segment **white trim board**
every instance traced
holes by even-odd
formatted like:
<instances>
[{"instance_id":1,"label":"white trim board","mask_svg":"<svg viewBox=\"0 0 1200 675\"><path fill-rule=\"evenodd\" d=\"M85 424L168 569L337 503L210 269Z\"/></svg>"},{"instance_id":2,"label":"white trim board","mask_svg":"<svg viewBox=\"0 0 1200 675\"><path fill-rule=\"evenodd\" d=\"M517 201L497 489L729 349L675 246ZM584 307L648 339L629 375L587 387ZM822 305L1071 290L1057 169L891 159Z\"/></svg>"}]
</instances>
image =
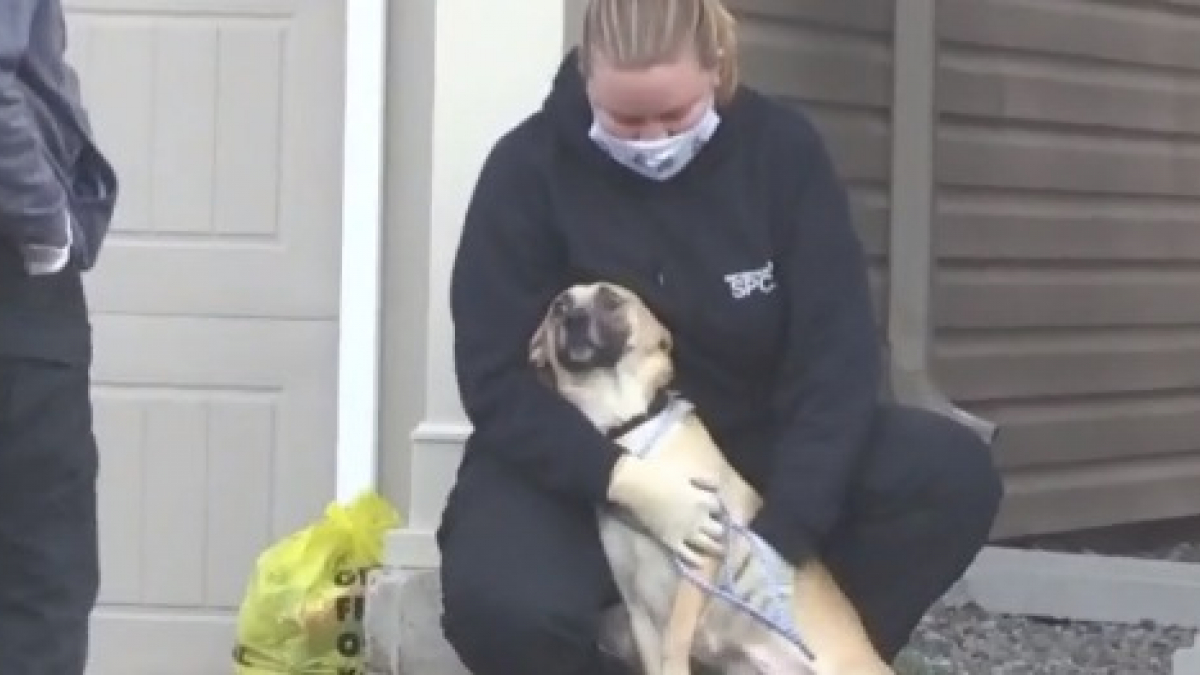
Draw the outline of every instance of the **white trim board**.
<instances>
[{"instance_id":1,"label":"white trim board","mask_svg":"<svg viewBox=\"0 0 1200 675\"><path fill-rule=\"evenodd\" d=\"M377 487L378 457L378 413L379 405L381 264L386 88L385 72L388 0L356 0L346 3L344 133L342 203L342 235L338 353L336 471L336 499L345 502L364 490Z\"/></svg>"},{"instance_id":2,"label":"white trim board","mask_svg":"<svg viewBox=\"0 0 1200 675\"><path fill-rule=\"evenodd\" d=\"M385 557L388 564L406 569L420 570L437 568L440 560L434 537L448 494L463 456L463 445L471 429L467 423L437 423L423 422L411 433L411 475L422 477L412 482L408 507L409 512L405 527L388 533Z\"/></svg>"},{"instance_id":3,"label":"white trim board","mask_svg":"<svg viewBox=\"0 0 1200 675\"><path fill-rule=\"evenodd\" d=\"M432 53L432 105L428 149L432 162L421 185L428 179L429 198L428 305L425 324L424 399L421 421L411 435L407 504L399 505L405 520L404 531L390 534L392 561L419 567L432 565L433 537L462 456L462 443L470 429L457 391L453 354L453 327L446 304L454 260L465 211L482 165L498 139L544 102L546 91L561 64L564 46L564 0L523 0L519 2L480 2L476 0L437 0L433 12L423 12L418 20L430 22ZM480 64L503 62L508 67L504 78L480 77Z\"/></svg>"},{"instance_id":4,"label":"white trim board","mask_svg":"<svg viewBox=\"0 0 1200 675\"><path fill-rule=\"evenodd\" d=\"M1051 552L987 546L979 555L959 586L962 593L956 600L970 599L989 612L1018 615L1041 616L1073 620L1135 624L1143 620L1186 628L1200 628L1200 564L1100 555Z\"/></svg>"}]
</instances>

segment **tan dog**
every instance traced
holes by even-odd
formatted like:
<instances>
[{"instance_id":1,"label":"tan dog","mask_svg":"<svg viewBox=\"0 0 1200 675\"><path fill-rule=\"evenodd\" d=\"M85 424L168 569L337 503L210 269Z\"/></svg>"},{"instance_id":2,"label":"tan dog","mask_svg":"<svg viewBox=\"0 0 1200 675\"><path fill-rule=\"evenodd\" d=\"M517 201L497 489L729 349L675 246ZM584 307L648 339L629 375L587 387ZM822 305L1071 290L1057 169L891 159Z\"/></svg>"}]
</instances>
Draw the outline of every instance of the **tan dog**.
<instances>
[{"instance_id":1,"label":"tan dog","mask_svg":"<svg viewBox=\"0 0 1200 675\"><path fill-rule=\"evenodd\" d=\"M796 569L775 558L791 588L780 604L813 658L802 648L724 598L716 597L681 575L670 552L629 519L603 508L599 515L603 547L630 618L633 641L645 675L682 675L690 672L690 657L734 675L881 675L893 672L874 651L856 612L822 563L815 561ZM761 498L731 466L685 400L663 396L673 376L670 334L634 293L611 283L572 286L555 299L531 341L530 359L545 381L581 410L601 430L616 438L624 448L678 466L680 472L713 479L734 523L745 526L761 506ZM733 572L731 591L760 611L767 611L772 595L772 568L762 562L762 552L741 535L731 535L724 560L711 560L696 573L715 586L722 567Z\"/></svg>"}]
</instances>

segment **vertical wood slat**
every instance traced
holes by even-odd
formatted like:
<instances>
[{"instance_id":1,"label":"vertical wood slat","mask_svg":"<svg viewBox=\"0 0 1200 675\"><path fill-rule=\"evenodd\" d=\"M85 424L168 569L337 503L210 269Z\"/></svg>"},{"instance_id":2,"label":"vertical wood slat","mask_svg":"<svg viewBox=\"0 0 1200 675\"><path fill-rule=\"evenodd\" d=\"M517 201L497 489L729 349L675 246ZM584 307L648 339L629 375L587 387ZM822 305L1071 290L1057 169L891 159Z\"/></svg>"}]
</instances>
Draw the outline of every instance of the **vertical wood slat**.
<instances>
[{"instance_id":1,"label":"vertical wood slat","mask_svg":"<svg viewBox=\"0 0 1200 675\"><path fill-rule=\"evenodd\" d=\"M935 82L938 68L936 22L937 0L899 0L895 21L894 49L891 208L888 299L886 314L892 390L900 402L938 411L968 426L990 445L998 432L995 425L952 404L932 379L930 369L933 327L931 300L932 293L935 177L934 161L937 127Z\"/></svg>"}]
</instances>

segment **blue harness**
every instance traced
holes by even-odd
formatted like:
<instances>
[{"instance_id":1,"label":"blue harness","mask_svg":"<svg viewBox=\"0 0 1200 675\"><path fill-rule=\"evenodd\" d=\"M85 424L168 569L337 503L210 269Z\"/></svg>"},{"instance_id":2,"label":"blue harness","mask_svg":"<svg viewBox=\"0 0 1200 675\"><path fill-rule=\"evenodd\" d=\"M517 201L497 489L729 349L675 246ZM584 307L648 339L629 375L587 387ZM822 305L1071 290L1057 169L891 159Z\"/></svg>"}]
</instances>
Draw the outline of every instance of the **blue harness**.
<instances>
[{"instance_id":1,"label":"blue harness","mask_svg":"<svg viewBox=\"0 0 1200 675\"><path fill-rule=\"evenodd\" d=\"M725 551L730 551L734 536L740 536L749 541L759 560L769 571L769 578L775 591L764 611L754 607L737 595L733 570L727 559L721 563L716 584L710 583L677 556L673 559L680 573L709 594L728 602L796 645L808 660L814 660L814 656L805 643L792 619L790 608L794 590L790 576L786 571L786 564L773 548L747 527L736 522L723 500L720 504L720 514L724 530ZM632 454L644 458L650 455L666 432L693 412L694 406L679 395L672 393L667 396L665 408L658 414L638 424L623 436Z\"/></svg>"}]
</instances>

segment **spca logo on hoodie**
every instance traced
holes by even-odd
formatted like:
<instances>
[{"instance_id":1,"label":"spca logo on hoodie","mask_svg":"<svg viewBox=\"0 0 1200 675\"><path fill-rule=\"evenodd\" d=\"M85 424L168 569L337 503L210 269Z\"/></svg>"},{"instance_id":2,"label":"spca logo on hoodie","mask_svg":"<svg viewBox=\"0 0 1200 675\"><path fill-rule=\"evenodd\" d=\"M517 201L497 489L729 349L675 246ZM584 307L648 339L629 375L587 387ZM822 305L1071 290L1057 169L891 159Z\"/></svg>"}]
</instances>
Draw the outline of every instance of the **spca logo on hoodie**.
<instances>
[{"instance_id":1,"label":"spca logo on hoodie","mask_svg":"<svg viewBox=\"0 0 1200 675\"><path fill-rule=\"evenodd\" d=\"M724 279L729 286L732 297L739 300L756 293L767 295L773 292L777 286L774 275L773 261L768 261L763 267L726 274Z\"/></svg>"}]
</instances>

